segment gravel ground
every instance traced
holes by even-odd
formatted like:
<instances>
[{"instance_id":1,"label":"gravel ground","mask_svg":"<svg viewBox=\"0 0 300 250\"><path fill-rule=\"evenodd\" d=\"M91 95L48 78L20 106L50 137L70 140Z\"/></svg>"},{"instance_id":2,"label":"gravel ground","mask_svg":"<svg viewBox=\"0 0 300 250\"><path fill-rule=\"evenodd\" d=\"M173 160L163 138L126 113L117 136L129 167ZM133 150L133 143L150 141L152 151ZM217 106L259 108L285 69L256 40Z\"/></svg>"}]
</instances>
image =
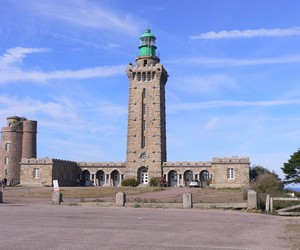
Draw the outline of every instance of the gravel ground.
<instances>
[{"instance_id":1,"label":"gravel ground","mask_svg":"<svg viewBox=\"0 0 300 250\"><path fill-rule=\"evenodd\" d=\"M233 211L189 209L165 209L101 207L59 206L51 205L51 197L36 198L28 197L26 189L14 189L14 195L8 196L9 192L4 193L4 203L0 204L0 217L1 225L5 225L0 233L0 249L107 249L184 249L300 249L300 217L283 217L260 214ZM208 193L204 190L184 188L175 188L156 192L151 192L135 195L128 195L132 199L174 199L187 192L192 192L194 196L205 196L207 200L217 197L215 192ZM41 188L33 190L47 193L52 188ZM229 200L240 196L237 191ZM229 191L223 190L219 195L224 196Z\"/></svg>"}]
</instances>

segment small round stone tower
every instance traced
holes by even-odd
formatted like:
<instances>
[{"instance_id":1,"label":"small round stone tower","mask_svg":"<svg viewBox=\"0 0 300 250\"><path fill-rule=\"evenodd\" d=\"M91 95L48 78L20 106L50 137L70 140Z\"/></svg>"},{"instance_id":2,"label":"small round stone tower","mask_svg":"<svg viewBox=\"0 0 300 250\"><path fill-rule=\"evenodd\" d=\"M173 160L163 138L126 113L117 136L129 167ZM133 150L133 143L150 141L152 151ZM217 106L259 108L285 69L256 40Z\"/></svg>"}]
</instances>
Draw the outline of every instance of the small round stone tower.
<instances>
[{"instance_id":1,"label":"small round stone tower","mask_svg":"<svg viewBox=\"0 0 300 250\"><path fill-rule=\"evenodd\" d=\"M8 183L14 184L18 184L20 181L20 163L22 158L36 158L36 140L37 122L28 120L24 117L12 116L7 118L7 127L3 127L1 131L2 135L0 153L0 179L6 178L8 181Z\"/></svg>"},{"instance_id":2,"label":"small round stone tower","mask_svg":"<svg viewBox=\"0 0 300 250\"><path fill-rule=\"evenodd\" d=\"M37 121L25 120L23 122L23 133L22 152L22 158L36 158L36 149L37 147L36 143L37 125Z\"/></svg>"}]
</instances>

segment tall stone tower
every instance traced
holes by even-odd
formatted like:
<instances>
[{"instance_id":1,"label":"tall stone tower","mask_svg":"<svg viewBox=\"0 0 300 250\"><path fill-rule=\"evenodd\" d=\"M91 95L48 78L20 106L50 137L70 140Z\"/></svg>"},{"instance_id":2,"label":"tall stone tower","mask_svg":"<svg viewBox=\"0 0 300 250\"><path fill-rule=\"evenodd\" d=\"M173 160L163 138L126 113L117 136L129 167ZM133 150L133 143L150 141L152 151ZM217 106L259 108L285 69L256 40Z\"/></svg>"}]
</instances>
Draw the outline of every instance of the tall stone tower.
<instances>
[{"instance_id":1,"label":"tall stone tower","mask_svg":"<svg viewBox=\"0 0 300 250\"><path fill-rule=\"evenodd\" d=\"M130 82L129 93L128 116L127 148L126 157L126 178L137 178L140 183L147 185L150 178L162 176L162 163L167 160L166 145L166 123L165 100L165 85L167 81L168 75L156 53L156 37L152 34L150 29L146 29L140 38L139 55L136 59L136 65L128 64L126 72Z\"/></svg>"},{"instance_id":2,"label":"tall stone tower","mask_svg":"<svg viewBox=\"0 0 300 250\"><path fill-rule=\"evenodd\" d=\"M37 122L29 120L23 117L13 116L7 118L7 127L2 127L2 136L0 152L0 177L1 179L5 178L13 184L18 184L20 181L20 163L22 158L36 158L36 144Z\"/></svg>"}]
</instances>

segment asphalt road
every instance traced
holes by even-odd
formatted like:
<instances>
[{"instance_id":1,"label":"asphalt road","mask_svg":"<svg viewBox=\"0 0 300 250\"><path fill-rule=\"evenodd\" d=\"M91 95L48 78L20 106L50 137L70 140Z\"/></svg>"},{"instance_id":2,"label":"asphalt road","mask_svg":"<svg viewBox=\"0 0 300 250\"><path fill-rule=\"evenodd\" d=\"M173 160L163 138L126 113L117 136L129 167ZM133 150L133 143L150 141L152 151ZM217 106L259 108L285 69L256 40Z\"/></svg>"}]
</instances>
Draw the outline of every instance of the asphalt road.
<instances>
[{"instance_id":1,"label":"asphalt road","mask_svg":"<svg viewBox=\"0 0 300 250\"><path fill-rule=\"evenodd\" d=\"M0 249L16 249L20 250L25 249L31 250L40 249L135 249L139 250L160 249L172 250L185 249L227 249L287 249L283 238L286 221L280 217L233 211L188 209L160 209L113 207L88 207L57 205L51 205L50 201L41 203L7 203L0 204L0 221L1 225L0 238Z\"/></svg>"}]
</instances>

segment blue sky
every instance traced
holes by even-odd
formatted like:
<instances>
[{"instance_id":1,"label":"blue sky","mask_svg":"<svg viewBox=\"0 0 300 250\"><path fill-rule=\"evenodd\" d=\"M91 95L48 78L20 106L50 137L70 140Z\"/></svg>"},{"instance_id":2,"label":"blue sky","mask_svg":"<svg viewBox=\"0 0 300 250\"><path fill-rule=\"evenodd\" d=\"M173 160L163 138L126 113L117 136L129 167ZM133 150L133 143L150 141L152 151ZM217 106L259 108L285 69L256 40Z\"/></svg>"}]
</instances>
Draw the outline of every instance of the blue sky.
<instances>
[{"instance_id":1,"label":"blue sky","mask_svg":"<svg viewBox=\"0 0 300 250\"><path fill-rule=\"evenodd\" d=\"M125 71L127 63L134 63L138 52L139 37L148 26L156 36L159 56L169 75L166 87L168 161L208 161L215 157L249 156L252 165L261 165L275 171L283 177L280 168L299 147L300 143L300 1L217 0L155 1L112 0L108 1L84 0L29 0L25 1L1 0L0 5L0 127L6 126L6 116L17 115L38 121L38 156L80 161L125 161L127 121L128 81Z\"/></svg>"}]
</instances>

